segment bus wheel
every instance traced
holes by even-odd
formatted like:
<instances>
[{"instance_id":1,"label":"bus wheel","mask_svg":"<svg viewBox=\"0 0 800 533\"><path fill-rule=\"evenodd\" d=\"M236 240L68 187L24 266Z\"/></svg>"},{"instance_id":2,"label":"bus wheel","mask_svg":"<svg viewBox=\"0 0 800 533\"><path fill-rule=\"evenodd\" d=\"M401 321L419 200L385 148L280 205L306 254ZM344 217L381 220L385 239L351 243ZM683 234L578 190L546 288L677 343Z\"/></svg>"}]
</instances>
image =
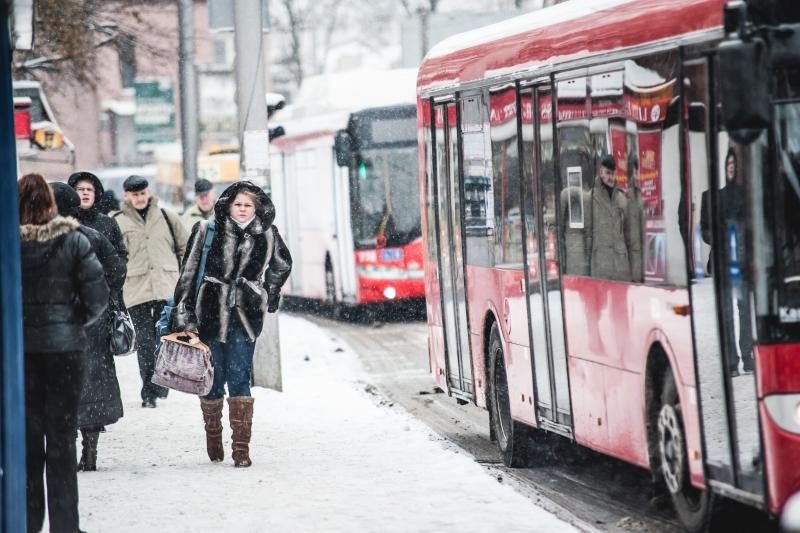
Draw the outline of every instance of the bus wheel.
<instances>
[{"instance_id":1,"label":"bus wheel","mask_svg":"<svg viewBox=\"0 0 800 533\"><path fill-rule=\"evenodd\" d=\"M336 288L334 274L331 266L330 266L326 260L325 277L325 307L327 307L332 317L338 320L343 318L342 306L339 303L336 298Z\"/></svg>"},{"instance_id":2,"label":"bus wheel","mask_svg":"<svg viewBox=\"0 0 800 533\"><path fill-rule=\"evenodd\" d=\"M687 532L698 533L709 529L717 498L710 490L702 490L693 486L690 480L686 442L677 387L671 370L667 369L664 379L657 422L658 436L658 445L661 473L672 500L675 511L681 524Z\"/></svg>"},{"instance_id":3,"label":"bus wheel","mask_svg":"<svg viewBox=\"0 0 800 533\"><path fill-rule=\"evenodd\" d=\"M489 347L490 373L490 420L494 434L505 465L511 467L522 467L526 465L525 454L527 442L525 427L512 419L511 414L507 375L505 367L502 343L498 327L496 323L491 328Z\"/></svg>"}]
</instances>

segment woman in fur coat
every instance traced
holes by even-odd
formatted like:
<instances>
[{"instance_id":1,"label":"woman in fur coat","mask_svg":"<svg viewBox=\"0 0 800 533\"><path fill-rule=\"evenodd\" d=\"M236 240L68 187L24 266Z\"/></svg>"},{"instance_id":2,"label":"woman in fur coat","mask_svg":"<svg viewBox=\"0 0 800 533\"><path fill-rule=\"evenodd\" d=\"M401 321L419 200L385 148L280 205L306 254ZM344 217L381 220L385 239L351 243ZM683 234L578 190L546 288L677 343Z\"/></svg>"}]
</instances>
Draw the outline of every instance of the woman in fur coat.
<instances>
[{"instance_id":1,"label":"woman in fur coat","mask_svg":"<svg viewBox=\"0 0 800 533\"><path fill-rule=\"evenodd\" d=\"M198 279L202 252L210 222L202 221L194 226L182 263L181 274L174 294L175 308L172 329L196 335L211 348L214 368L214 381L210 393L200 401L205 425L208 457L214 462L223 460L222 423L223 400L227 383L229 413L232 432L232 456L235 466L250 466L249 446L253 413L253 399L249 393L255 342L262 330L264 313L277 311L282 286L290 274L292 262L290 254L273 222L275 215L274 204L259 187L248 181L240 181L230 186L215 203L214 232L202 279Z\"/></svg>"}]
</instances>

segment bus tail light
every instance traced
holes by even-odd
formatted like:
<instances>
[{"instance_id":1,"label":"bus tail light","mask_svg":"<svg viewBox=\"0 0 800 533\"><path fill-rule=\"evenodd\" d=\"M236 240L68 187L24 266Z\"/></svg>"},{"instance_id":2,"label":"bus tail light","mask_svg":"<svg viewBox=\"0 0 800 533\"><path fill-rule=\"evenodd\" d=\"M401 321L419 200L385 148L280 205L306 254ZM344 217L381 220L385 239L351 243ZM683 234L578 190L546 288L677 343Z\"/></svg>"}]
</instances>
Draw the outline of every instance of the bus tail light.
<instances>
[{"instance_id":1,"label":"bus tail light","mask_svg":"<svg viewBox=\"0 0 800 533\"><path fill-rule=\"evenodd\" d=\"M765 397L764 401L767 411L772 419L782 430L800 435L800 394L777 394Z\"/></svg>"}]
</instances>

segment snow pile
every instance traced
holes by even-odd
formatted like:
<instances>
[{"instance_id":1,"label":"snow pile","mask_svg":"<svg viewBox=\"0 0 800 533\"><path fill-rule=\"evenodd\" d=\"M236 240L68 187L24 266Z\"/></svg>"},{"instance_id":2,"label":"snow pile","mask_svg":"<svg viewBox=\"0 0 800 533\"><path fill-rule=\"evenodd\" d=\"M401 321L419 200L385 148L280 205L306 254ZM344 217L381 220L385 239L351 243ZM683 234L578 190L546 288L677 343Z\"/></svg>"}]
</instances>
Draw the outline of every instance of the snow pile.
<instances>
[{"instance_id":1,"label":"snow pile","mask_svg":"<svg viewBox=\"0 0 800 533\"><path fill-rule=\"evenodd\" d=\"M263 531L515 531L560 532L576 530L485 473L483 468L465 455L453 451L406 413L383 407L354 384L361 375L355 354L340 350L324 331L304 320L283 315L280 320L284 371L284 393L254 388L255 414L251 454L254 464L250 469L234 469L230 457L230 435L226 406L224 419L226 460L213 465L207 458L198 398L174 392L154 410L139 407L139 378L135 357L117 358L126 416L100 437L98 471L79 474L82 528L94 533L156 531L182 532Z\"/></svg>"}]
</instances>

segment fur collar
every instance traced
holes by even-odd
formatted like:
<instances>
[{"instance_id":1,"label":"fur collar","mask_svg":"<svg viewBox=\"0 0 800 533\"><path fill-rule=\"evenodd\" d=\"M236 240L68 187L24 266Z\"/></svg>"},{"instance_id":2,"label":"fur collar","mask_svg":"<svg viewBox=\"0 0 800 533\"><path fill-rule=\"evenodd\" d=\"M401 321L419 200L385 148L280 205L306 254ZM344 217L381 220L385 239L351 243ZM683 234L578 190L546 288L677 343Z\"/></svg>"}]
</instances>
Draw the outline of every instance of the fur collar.
<instances>
[{"instance_id":1,"label":"fur collar","mask_svg":"<svg viewBox=\"0 0 800 533\"><path fill-rule=\"evenodd\" d=\"M79 221L71 217L63 217L57 216L44 225L36 225L28 224L20 226L20 238L22 242L29 242L44 243L51 240L74 231L80 227Z\"/></svg>"}]
</instances>

